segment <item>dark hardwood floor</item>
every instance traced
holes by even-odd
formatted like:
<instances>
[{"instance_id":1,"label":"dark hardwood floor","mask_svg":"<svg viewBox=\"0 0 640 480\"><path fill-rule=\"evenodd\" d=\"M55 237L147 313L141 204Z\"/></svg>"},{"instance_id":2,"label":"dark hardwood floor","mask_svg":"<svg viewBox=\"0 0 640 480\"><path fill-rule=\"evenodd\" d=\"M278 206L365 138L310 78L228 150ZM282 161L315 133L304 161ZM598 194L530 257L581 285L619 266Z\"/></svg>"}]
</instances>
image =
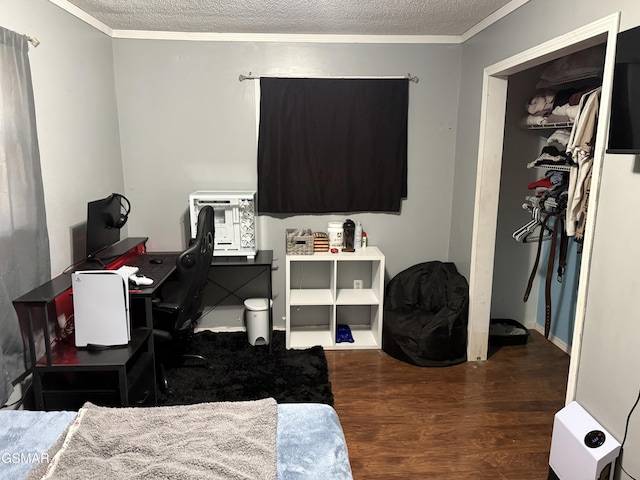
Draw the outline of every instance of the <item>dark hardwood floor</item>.
<instances>
[{"instance_id":1,"label":"dark hardwood floor","mask_svg":"<svg viewBox=\"0 0 640 480\"><path fill-rule=\"evenodd\" d=\"M354 480L406 480L431 478L441 480L542 480L547 478L550 441L554 414L564 406L569 357L533 330L526 345L492 348L487 362L469 362L451 367L429 368L418 367L396 360L379 350L326 351L335 403L347 441Z\"/></svg>"}]
</instances>

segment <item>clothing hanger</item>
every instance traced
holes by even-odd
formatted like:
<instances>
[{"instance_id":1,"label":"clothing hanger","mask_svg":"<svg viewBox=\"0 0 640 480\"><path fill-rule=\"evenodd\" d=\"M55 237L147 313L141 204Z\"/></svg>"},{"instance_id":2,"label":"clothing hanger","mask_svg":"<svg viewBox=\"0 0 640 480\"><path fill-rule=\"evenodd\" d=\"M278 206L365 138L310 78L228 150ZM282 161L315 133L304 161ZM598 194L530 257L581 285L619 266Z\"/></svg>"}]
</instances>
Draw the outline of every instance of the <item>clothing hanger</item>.
<instances>
[{"instance_id":1,"label":"clothing hanger","mask_svg":"<svg viewBox=\"0 0 640 480\"><path fill-rule=\"evenodd\" d=\"M515 240L520 241L525 236L529 233L534 230L539 222L534 219L529 221L529 222L513 232L512 236Z\"/></svg>"},{"instance_id":2,"label":"clothing hanger","mask_svg":"<svg viewBox=\"0 0 640 480\"><path fill-rule=\"evenodd\" d=\"M529 222L513 232L512 236L515 240L519 241L534 230L540 221L540 213L539 215L540 208L530 203L526 202L522 204L522 208L530 211L532 218Z\"/></svg>"},{"instance_id":3,"label":"clothing hanger","mask_svg":"<svg viewBox=\"0 0 640 480\"><path fill-rule=\"evenodd\" d=\"M522 238L521 242L526 243L531 243L540 241L540 236L542 236L542 240L545 241L550 239L553 237L552 230L545 225L539 221L535 228L540 227L540 230L538 231L538 235L533 235L533 231L530 232Z\"/></svg>"},{"instance_id":4,"label":"clothing hanger","mask_svg":"<svg viewBox=\"0 0 640 480\"><path fill-rule=\"evenodd\" d=\"M540 236L542 235L542 240L549 240L552 236L552 232L543 221L543 210L539 207L533 207L525 203L522 207L530 210L532 215L532 220L527 223L514 232L513 232L512 237L517 241L524 243L536 242L540 240ZM540 229L537 235L533 234Z\"/></svg>"}]
</instances>

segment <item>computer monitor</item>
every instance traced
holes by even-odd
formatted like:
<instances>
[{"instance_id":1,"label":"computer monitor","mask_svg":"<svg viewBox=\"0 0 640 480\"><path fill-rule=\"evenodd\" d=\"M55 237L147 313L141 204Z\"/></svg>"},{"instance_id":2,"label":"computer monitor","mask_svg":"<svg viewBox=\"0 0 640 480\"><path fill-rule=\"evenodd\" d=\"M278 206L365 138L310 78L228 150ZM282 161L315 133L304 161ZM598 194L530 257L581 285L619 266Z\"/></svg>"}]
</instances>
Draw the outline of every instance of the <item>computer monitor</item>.
<instances>
[{"instance_id":1,"label":"computer monitor","mask_svg":"<svg viewBox=\"0 0 640 480\"><path fill-rule=\"evenodd\" d=\"M97 255L106 248L114 244L120 240L120 227L118 225L121 214L121 201L119 195L113 194L105 198L88 202L87 211L86 238L86 253L87 259L97 259Z\"/></svg>"},{"instance_id":2,"label":"computer monitor","mask_svg":"<svg viewBox=\"0 0 640 480\"><path fill-rule=\"evenodd\" d=\"M620 33L617 36L616 52L611 101L609 139L607 153L618 154L640 154L640 52L638 48L638 42L640 42L640 27L636 27Z\"/></svg>"}]
</instances>

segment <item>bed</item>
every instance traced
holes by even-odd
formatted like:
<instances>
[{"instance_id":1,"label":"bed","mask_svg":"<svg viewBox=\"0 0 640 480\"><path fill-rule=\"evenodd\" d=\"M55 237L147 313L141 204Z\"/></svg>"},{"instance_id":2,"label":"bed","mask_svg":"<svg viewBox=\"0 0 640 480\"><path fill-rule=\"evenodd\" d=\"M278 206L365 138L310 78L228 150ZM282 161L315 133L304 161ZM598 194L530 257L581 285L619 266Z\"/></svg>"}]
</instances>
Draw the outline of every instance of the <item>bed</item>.
<instances>
[{"instance_id":1,"label":"bed","mask_svg":"<svg viewBox=\"0 0 640 480\"><path fill-rule=\"evenodd\" d=\"M272 398L247 402L222 402L162 407L132 408L107 408L87 403L78 412L0 411L0 477L18 480L107 478L154 479L196 479L351 480L352 476L344 434L335 410L325 404L277 404Z\"/></svg>"}]
</instances>

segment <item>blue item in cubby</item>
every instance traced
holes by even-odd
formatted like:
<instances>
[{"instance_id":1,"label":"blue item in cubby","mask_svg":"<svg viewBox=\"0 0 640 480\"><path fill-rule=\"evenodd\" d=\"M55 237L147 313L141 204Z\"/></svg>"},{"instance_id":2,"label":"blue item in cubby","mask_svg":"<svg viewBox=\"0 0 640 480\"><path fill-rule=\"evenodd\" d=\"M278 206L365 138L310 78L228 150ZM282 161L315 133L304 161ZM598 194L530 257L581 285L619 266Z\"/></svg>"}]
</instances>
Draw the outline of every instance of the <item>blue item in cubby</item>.
<instances>
[{"instance_id":1,"label":"blue item in cubby","mask_svg":"<svg viewBox=\"0 0 640 480\"><path fill-rule=\"evenodd\" d=\"M354 341L349 325L338 325L337 328L336 339L336 343L342 343L344 342L353 343Z\"/></svg>"}]
</instances>

